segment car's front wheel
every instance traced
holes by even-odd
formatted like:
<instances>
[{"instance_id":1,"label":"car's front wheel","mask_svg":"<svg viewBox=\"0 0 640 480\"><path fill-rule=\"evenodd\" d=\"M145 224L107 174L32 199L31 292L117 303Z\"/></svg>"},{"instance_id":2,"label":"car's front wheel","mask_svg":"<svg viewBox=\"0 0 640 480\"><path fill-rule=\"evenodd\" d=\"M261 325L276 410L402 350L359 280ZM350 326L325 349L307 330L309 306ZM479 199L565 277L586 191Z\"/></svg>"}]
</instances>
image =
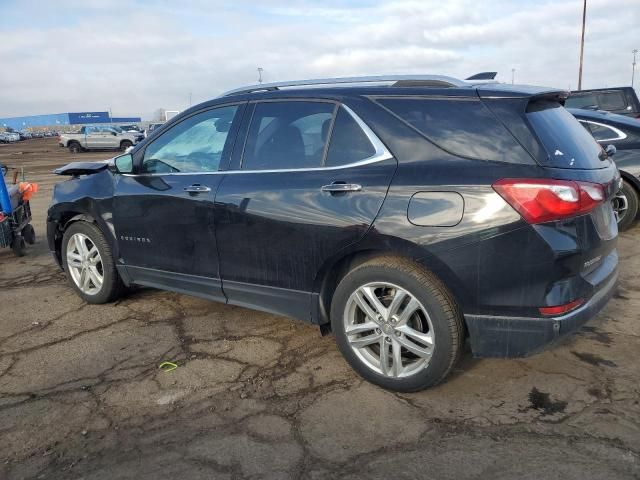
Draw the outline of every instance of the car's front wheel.
<instances>
[{"instance_id":1,"label":"car's front wheel","mask_svg":"<svg viewBox=\"0 0 640 480\"><path fill-rule=\"evenodd\" d=\"M123 140L120 145L120 150L124 152L129 148L133 146L133 144L132 142L127 140Z\"/></svg>"},{"instance_id":2,"label":"car's front wheel","mask_svg":"<svg viewBox=\"0 0 640 480\"><path fill-rule=\"evenodd\" d=\"M463 339L462 317L453 298L446 288L434 275L408 260L392 257L384 257L371 260L355 268L344 277L337 287L332 301L331 316L332 329L336 336L338 346L344 357L359 374L372 383L397 391L416 391L435 385L444 379L452 369L461 352Z\"/></svg>"},{"instance_id":3,"label":"car's front wheel","mask_svg":"<svg viewBox=\"0 0 640 480\"><path fill-rule=\"evenodd\" d=\"M639 205L639 199L638 194L632 185L624 180L622 186L612 201L613 210L617 220L619 230L622 231L626 230L631 227L638 213Z\"/></svg>"},{"instance_id":4,"label":"car's front wheel","mask_svg":"<svg viewBox=\"0 0 640 480\"><path fill-rule=\"evenodd\" d=\"M68 148L71 153L76 154L82 152L82 148L81 145L77 142L71 142L70 144L69 142Z\"/></svg>"},{"instance_id":5,"label":"car's front wheel","mask_svg":"<svg viewBox=\"0 0 640 480\"><path fill-rule=\"evenodd\" d=\"M70 225L65 232L62 243L62 256L63 266L69 282L79 296L88 303L99 304L106 303L115 299L119 296L124 287L117 271L110 247L101 231L93 224L83 221L79 221Z\"/></svg>"}]
</instances>

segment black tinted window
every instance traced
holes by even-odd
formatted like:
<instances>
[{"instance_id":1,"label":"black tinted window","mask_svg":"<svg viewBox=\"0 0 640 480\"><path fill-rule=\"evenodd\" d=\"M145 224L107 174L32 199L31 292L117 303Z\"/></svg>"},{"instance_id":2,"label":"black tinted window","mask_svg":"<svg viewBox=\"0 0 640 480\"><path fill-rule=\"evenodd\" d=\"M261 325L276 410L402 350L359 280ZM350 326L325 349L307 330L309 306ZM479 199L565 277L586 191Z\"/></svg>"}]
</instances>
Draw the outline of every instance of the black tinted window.
<instances>
[{"instance_id":1,"label":"black tinted window","mask_svg":"<svg viewBox=\"0 0 640 480\"><path fill-rule=\"evenodd\" d=\"M340 108L338 112L332 133L328 152L325 164L327 166L335 166L344 165L366 159L375 154L375 149L364 132L353 118L344 108Z\"/></svg>"},{"instance_id":2,"label":"black tinted window","mask_svg":"<svg viewBox=\"0 0 640 480\"><path fill-rule=\"evenodd\" d=\"M584 109L587 108L598 109L598 102L595 95L576 95L572 94L565 102L565 106L568 108L580 108Z\"/></svg>"},{"instance_id":3,"label":"black tinted window","mask_svg":"<svg viewBox=\"0 0 640 480\"><path fill-rule=\"evenodd\" d=\"M624 96L622 92L609 92L605 93L598 93L598 101L600 109L607 110L620 110L626 108L627 104Z\"/></svg>"},{"instance_id":4,"label":"black tinted window","mask_svg":"<svg viewBox=\"0 0 640 480\"><path fill-rule=\"evenodd\" d=\"M599 155L601 148L594 139L567 110L558 103L545 101L533 103L528 107L526 115L533 128L549 156L545 160L546 165L562 168L574 168L578 169L601 168L605 166L600 160Z\"/></svg>"},{"instance_id":5,"label":"black tinted window","mask_svg":"<svg viewBox=\"0 0 640 480\"><path fill-rule=\"evenodd\" d=\"M253 170L321 167L328 134L335 107L333 103L317 102L287 101L285 102L264 102L256 105L249 130L242 163L242 169Z\"/></svg>"},{"instance_id":6,"label":"black tinted window","mask_svg":"<svg viewBox=\"0 0 640 480\"><path fill-rule=\"evenodd\" d=\"M426 99L395 98L391 99L381 99L377 101L414 127L435 144L455 155L471 158L519 163L529 163L532 159L481 101L470 99Z\"/></svg>"},{"instance_id":7,"label":"black tinted window","mask_svg":"<svg viewBox=\"0 0 640 480\"><path fill-rule=\"evenodd\" d=\"M614 130L606 126L594 123L589 123L589 127L594 138L598 141L615 140L620 138L620 135Z\"/></svg>"},{"instance_id":8,"label":"black tinted window","mask_svg":"<svg viewBox=\"0 0 640 480\"><path fill-rule=\"evenodd\" d=\"M143 161L143 171L149 173L206 172L217 171L226 145L231 124L237 110L237 106L226 106L198 113L177 124L162 134L146 148Z\"/></svg>"}]
</instances>

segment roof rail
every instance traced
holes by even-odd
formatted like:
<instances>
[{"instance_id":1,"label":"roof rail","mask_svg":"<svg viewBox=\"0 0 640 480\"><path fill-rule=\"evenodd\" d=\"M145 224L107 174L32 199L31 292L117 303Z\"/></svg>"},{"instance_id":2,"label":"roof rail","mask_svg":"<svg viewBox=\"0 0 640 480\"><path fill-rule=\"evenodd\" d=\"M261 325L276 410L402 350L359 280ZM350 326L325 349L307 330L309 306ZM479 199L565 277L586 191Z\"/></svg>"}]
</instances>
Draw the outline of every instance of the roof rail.
<instances>
[{"instance_id":1,"label":"roof rail","mask_svg":"<svg viewBox=\"0 0 640 480\"><path fill-rule=\"evenodd\" d=\"M280 88L293 87L301 87L322 85L358 84L367 83L390 83L399 84L396 86L409 86L408 82L416 86L466 87L470 85L463 81L452 77L440 75L383 75L381 76L343 77L318 79L302 80L268 83L254 85L233 89L222 94L221 97L244 93L279 90Z\"/></svg>"}]
</instances>

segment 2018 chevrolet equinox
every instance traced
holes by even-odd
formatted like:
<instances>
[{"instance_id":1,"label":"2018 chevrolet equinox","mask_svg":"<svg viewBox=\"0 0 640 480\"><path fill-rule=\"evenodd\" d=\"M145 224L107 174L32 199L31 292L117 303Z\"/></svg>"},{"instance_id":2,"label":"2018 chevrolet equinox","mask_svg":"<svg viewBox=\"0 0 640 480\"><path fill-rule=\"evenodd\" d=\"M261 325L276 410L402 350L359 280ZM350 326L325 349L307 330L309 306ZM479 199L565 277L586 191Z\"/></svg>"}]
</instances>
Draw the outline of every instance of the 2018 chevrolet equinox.
<instances>
[{"instance_id":1,"label":"2018 chevrolet equinox","mask_svg":"<svg viewBox=\"0 0 640 480\"><path fill-rule=\"evenodd\" d=\"M563 105L569 92L555 89L492 83L474 84L443 76L396 76L285 82L241 88L187 110L158 129L129 153L101 163L73 163L56 171L72 178L56 186L48 216L48 245L79 296L89 303L109 303L129 285L152 286L293 317L320 325L323 332L332 331L346 360L364 378L389 390L414 391L438 384L451 371L468 336L474 356L528 356L595 316L612 295L617 279L617 227L610 200L619 188L620 176L613 161Z\"/></svg>"}]
</instances>

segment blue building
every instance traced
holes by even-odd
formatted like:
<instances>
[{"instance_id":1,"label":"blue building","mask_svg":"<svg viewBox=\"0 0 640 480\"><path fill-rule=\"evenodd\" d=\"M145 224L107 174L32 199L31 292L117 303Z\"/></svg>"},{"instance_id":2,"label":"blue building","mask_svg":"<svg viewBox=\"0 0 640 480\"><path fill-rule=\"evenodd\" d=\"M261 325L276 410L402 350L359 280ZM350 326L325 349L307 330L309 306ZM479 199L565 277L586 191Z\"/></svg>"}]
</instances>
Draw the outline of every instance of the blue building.
<instances>
[{"instance_id":1,"label":"blue building","mask_svg":"<svg viewBox=\"0 0 640 480\"><path fill-rule=\"evenodd\" d=\"M16 130L21 130L33 127L49 127L53 128L66 125L92 124L101 123L136 123L141 121L141 117L110 117L109 112L74 112L54 114L24 116L18 117L0 118L0 127L9 127Z\"/></svg>"}]
</instances>

